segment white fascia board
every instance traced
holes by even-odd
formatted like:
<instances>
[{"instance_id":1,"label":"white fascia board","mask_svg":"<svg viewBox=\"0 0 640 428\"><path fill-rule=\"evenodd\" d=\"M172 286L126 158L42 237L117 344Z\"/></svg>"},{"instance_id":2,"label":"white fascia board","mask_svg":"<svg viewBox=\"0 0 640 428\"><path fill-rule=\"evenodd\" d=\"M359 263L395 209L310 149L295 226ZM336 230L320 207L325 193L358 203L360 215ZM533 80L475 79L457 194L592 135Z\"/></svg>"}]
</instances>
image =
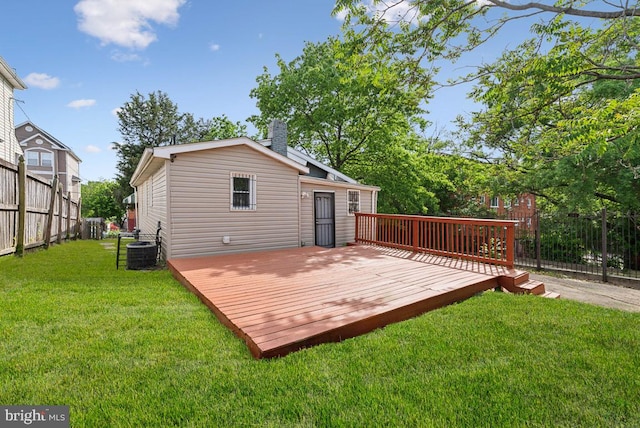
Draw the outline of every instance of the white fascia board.
<instances>
[{"instance_id":1,"label":"white fascia board","mask_svg":"<svg viewBox=\"0 0 640 428\"><path fill-rule=\"evenodd\" d=\"M146 148L143 153L139 162L130 180L129 184L135 188L139 183L138 182L144 172L153 158L154 150L151 148Z\"/></svg>"},{"instance_id":2,"label":"white fascia board","mask_svg":"<svg viewBox=\"0 0 640 428\"><path fill-rule=\"evenodd\" d=\"M61 150L67 150L67 148L62 146L57 142L52 140L45 135L39 132L37 132L37 133L25 139L20 142L22 144L27 143L32 140L36 140L34 139L39 138L46 140L49 143L54 147Z\"/></svg>"},{"instance_id":3,"label":"white fascia board","mask_svg":"<svg viewBox=\"0 0 640 428\"><path fill-rule=\"evenodd\" d=\"M20 79L12 68L6 63L4 59L0 55L0 73L11 85L15 89L23 90L27 88L26 84Z\"/></svg>"},{"instance_id":4,"label":"white fascia board","mask_svg":"<svg viewBox=\"0 0 640 428\"><path fill-rule=\"evenodd\" d=\"M380 187L367 185L356 183L351 183L345 182L335 181L319 178L307 176L300 176L299 178L302 183L307 183L327 186L343 188L351 189L355 190L378 191L380 190Z\"/></svg>"}]
</instances>

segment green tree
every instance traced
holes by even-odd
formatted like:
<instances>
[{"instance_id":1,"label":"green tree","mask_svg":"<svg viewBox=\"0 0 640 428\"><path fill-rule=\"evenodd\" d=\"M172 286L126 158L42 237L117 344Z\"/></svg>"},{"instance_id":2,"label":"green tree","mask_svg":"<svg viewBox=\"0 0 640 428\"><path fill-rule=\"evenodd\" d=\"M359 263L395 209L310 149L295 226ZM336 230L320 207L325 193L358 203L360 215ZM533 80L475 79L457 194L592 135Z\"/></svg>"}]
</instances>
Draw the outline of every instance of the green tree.
<instances>
[{"instance_id":1,"label":"green tree","mask_svg":"<svg viewBox=\"0 0 640 428\"><path fill-rule=\"evenodd\" d=\"M129 182L145 149L170 144L178 144L215 139L230 138L246 134L246 127L238 122L232 122L225 115L206 120L201 118L196 120L191 113L180 113L176 104L162 91L150 92L146 97L138 92L130 96L130 100L118 111L119 129L123 141L114 145L118 156L117 168L118 172L116 178L118 185L116 192L116 199L122 200L132 192Z\"/></svg>"},{"instance_id":2,"label":"green tree","mask_svg":"<svg viewBox=\"0 0 640 428\"><path fill-rule=\"evenodd\" d=\"M119 130L123 141L114 144L118 157L117 168L118 172L116 177L118 185L117 197L122 199L132 192L129 182L145 148L165 145L177 140L182 136L184 115L178 113L178 106L162 91L149 93L147 98L138 92L130 96L130 100L126 102L118 112ZM187 117L187 123L191 124L192 117Z\"/></svg>"},{"instance_id":3,"label":"green tree","mask_svg":"<svg viewBox=\"0 0 640 428\"><path fill-rule=\"evenodd\" d=\"M461 133L477 157L500 166L496 187L508 192L516 188L543 196L554 205L569 208L611 204L623 209L638 209L640 172L638 140L640 64L638 60L639 10L635 1L621 3L562 0L554 4L506 2L502 1L416 0L409 2L371 1L369 8L354 0L338 0L336 10L348 11L346 22L362 24L362 36L371 50L393 52L400 56L409 70L432 67L434 62L443 59L455 60L468 51L475 49L494 36L510 21L535 16L537 20L531 27L531 39L505 54L493 64L479 65L476 71L456 81L477 81L472 97L486 106L469 120L462 120ZM407 73L415 81L419 76Z\"/></svg>"},{"instance_id":4,"label":"green tree","mask_svg":"<svg viewBox=\"0 0 640 428\"><path fill-rule=\"evenodd\" d=\"M279 119L287 122L290 144L303 150L315 158L340 171L346 167L361 162L373 153L383 151L396 140L407 135L414 124L421 123L420 116L423 112L420 104L426 95L427 90L424 86L403 81L404 67L390 56L383 56L362 51L361 45L352 33L346 33L344 40L332 38L320 43L306 43L302 54L288 63L277 55L279 73L273 77L265 67L264 73L257 78L258 86L251 91L250 96L256 99L261 114L248 119L263 132L272 119Z\"/></svg>"},{"instance_id":5,"label":"green tree","mask_svg":"<svg viewBox=\"0 0 640 428\"><path fill-rule=\"evenodd\" d=\"M441 212L443 200L448 198L455 186L444 172L446 164L438 154L439 143L418 135L425 127L423 104L430 88L423 83L429 80L429 71L412 70L412 74L421 76L420 83L412 83L407 77L406 65L391 55L363 51L361 42L354 33L348 31L343 40L332 38L320 43L307 43L301 55L288 63L278 56L279 74L271 75L267 69L257 78L258 86L250 92L262 114L249 119L263 132L271 120L280 119L288 123L289 143L330 166L362 182L381 186L378 208L382 212L420 214Z\"/></svg>"},{"instance_id":6,"label":"green tree","mask_svg":"<svg viewBox=\"0 0 640 428\"><path fill-rule=\"evenodd\" d=\"M470 121L461 122L466 138L475 153L486 161L503 165L506 185L539 195L555 206L570 210L593 209L608 205L625 211L640 209L640 148L638 128L640 124L640 79L633 77L632 70L638 67L621 38L616 44L606 32L621 33L616 24L604 29L583 29L574 23L558 22L557 26L536 28L554 45L544 53L539 52L537 40L532 39L519 46L516 51L505 52L499 60L487 67L473 94L474 98L485 105L484 109L474 114ZM636 24L624 28L627 36L640 35ZM599 69L596 64L603 64L608 70Z\"/></svg>"},{"instance_id":7,"label":"green tree","mask_svg":"<svg viewBox=\"0 0 640 428\"><path fill-rule=\"evenodd\" d=\"M234 122L224 115L207 119L200 118L196 120L190 113L184 113L182 122L183 126L183 142L212 141L238 137L247 135L247 130L246 125L238 121Z\"/></svg>"},{"instance_id":8,"label":"green tree","mask_svg":"<svg viewBox=\"0 0 640 428\"><path fill-rule=\"evenodd\" d=\"M112 180L105 180L101 181L90 181L86 184L82 184L82 217L101 217L107 219L115 219L119 221L124 214L121 202L116 198L116 193L118 186L116 182Z\"/></svg>"}]
</instances>

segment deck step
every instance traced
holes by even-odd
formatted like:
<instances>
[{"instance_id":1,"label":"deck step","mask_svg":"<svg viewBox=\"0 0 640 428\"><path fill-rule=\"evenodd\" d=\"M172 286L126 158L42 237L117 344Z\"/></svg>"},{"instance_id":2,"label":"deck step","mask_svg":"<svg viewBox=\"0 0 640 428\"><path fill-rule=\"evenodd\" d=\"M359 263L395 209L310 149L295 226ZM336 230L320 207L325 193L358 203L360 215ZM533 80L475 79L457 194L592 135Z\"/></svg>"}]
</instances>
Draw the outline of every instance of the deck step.
<instances>
[{"instance_id":1,"label":"deck step","mask_svg":"<svg viewBox=\"0 0 640 428\"><path fill-rule=\"evenodd\" d=\"M558 299L560 298L560 294L555 292L547 291L539 296L552 299Z\"/></svg>"},{"instance_id":2,"label":"deck step","mask_svg":"<svg viewBox=\"0 0 640 428\"><path fill-rule=\"evenodd\" d=\"M526 283L520 284L515 287L519 288L523 292L527 294L541 295L545 293L544 283L536 280L528 280Z\"/></svg>"},{"instance_id":3,"label":"deck step","mask_svg":"<svg viewBox=\"0 0 640 428\"><path fill-rule=\"evenodd\" d=\"M512 270L509 274L498 277L498 281L500 286L507 289L512 292L518 292L517 287L521 284L526 283L529 279L529 273L525 271Z\"/></svg>"}]
</instances>

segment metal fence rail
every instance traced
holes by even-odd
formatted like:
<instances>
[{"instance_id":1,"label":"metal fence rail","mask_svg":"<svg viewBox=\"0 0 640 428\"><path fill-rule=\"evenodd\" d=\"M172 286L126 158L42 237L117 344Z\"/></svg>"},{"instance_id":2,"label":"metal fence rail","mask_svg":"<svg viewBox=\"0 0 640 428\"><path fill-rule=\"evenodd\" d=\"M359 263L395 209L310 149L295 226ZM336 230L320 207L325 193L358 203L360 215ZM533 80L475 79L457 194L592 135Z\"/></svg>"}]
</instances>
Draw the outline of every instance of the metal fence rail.
<instances>
[{"instance_id":1,"label":"metal fence rail","mask_svg":"<svg viewBox=\"0 0 640 428\"><path fill-rule=\"evenodd\" d=\"M547 214L539 212L533 215L524 215L517 212L510 212L508 218L519 221L516 230L516 239L515 264L523 266L594 275L598 276L605 282L615 277L640 280L640 215L603 211L596 213Z\"/></svg>"}]
</instances>

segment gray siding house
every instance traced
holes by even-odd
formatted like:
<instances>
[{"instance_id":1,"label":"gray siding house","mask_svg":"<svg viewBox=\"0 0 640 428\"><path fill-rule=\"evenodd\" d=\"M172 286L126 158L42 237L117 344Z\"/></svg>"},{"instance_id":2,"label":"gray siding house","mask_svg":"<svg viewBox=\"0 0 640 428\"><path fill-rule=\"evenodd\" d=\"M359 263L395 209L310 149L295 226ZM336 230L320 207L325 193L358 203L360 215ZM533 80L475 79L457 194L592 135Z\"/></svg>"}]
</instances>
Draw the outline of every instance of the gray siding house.
<instances>
[{"instance_id":1,"label":"gray siding house","mask_svg":"<svg viewBox=\"0 0 640 428\"><path fill-rule=\"evenodd\" d=\"M130 181L135 193L138 228L145 234L155 234L159 224L161 230L163 258L180 258L317 245L329 247L344 245L355 238L355 211L375 213L378 187L363 185L286 145L286 124L276 121L271 127L269 139L257 142L245 137L215 141L166 146L146 149Z\"/></svg>"},{"instance_id":2,"label":"gray siding house","mask_svg":"<svg viewBox=\"0 0 640 428\"><path fill-rule=\"evenodd\" d=\"M64 193L70 192L72 200L77 201L81 195L80 163L81 159L74 153L72 149L30 121L26 121L16 126L15 134L24 153L28 171L41 176L46 179L51 180L57 175L62 185Z\"/></svg>"}]
</instances>

